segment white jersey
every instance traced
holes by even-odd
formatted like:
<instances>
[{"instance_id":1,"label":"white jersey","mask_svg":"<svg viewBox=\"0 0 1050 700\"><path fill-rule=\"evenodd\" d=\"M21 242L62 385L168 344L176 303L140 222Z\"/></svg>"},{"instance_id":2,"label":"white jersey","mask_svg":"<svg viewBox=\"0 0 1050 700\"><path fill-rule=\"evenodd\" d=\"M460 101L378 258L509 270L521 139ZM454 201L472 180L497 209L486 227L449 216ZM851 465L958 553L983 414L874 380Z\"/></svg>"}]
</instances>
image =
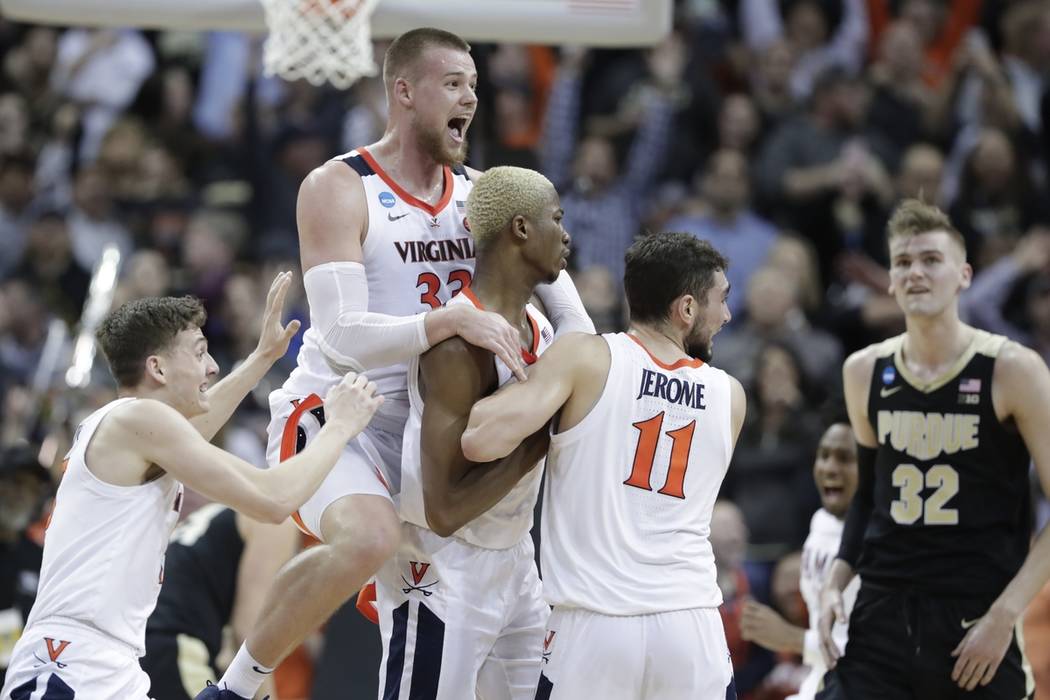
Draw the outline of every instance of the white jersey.
<instances>
[{"instance_id":1,"label":"white jersey","mask_svg":"<svg viewBox=\"0 0 1050 700\"><path fill-rule=\"evenodd\" d=\"M155 606L163 578L163 563L170 535L178 519L183 493L183 485L168 474L139 486L119 486L103 482L90 472L84 455L100 422L115 408L135 399L127 398L113 401L93 413L79 425L65 463L65 472L56 494L55 507L46 532L38 593L23 635L28 638L35 625L65 624L86 627L121 643L143 656L146 623Z\"/></svg>"},{"instance_id":2,"label":"white jersey","mask_svg":"<svg viewBox=\"0 0 1050 700\"><path fill-rule=\"evenodd\" d=\"M364 188L368 213L367 231L363 245L363 258L369 293L368 311L402 317L429 311L442 305L471 281L475 264L474 243L465 222L465 201L473 186L462 167L444 169L444 195L434 207L414 197L403 189L387 174L366 149L361 148L338 158L360 175ZM305 332L296 367L283 387L290 393L303 396L314 393L322 397L342 378L329 367L319 347L311 309L311 327ZM368 377L377 384L377 393L386 398L376 417L379 427L399 434L407 412L405 363L368 370Z\"/></svg>"},{"instance_id":3,"label":"white jersey","mask_svg":"<svg viewBox=\"0 0 1050 700\"><path fill-rule=\"evenodd\" d=\"M803 663L810 667L810 671L796 695L792 696L795 700L813 700L827 669L820 650L818 624L820 591L827 582L831 567L838 553L844 526L843 521L821 508L812 517L809 534L803 546L800 582L800 591L809 612L809 627L804 638ZM843 605L848 618L856 599L860 583L860 577L856 575L843 591ZM848 635L848 622L844 621L835 624L832 631L834 639L840 650L844 650Z\"/></svg>"},{"instance_id":4,"label":"white jersey","mask_svg":"<svg viewBox=\"0 0 1050 700\"><path fill-rule=\"evenodd\" d=\"M474 545L490 549L507 549L519 543L531 530L534 510L542 474L542 467L537 467L519 481L504 498L487 511L458 530L454 536ZM420 448L421 423L424 403L419 390L419 363L418 358L409 363L408 380L410 412L404 433L402 460L402 479L399 509L402 520L424 528L428 528L423 500ZM525 309L533 330L533 346L531 352L521 351L526 364L532 364L554 341L554 330L549 320L529 303ZM511 371L499 358L495 358L499 387L515 379ZM483 308L471 291L467 290L453 298L448 304L473 304L479 308Z\"/></svg>"},{"instance_id":5,"label":"white jersey","mask_svg":"<svg viewBox=\"0 0 1050 700\"><path fill-rule=\"evenodd\" d=\"M542 514L541 565L546 599L557 608L580 608L608 615L637 615L703 607L718 607L722 602L709 535L713 507L732 455L731 386L728 374L698 360L682 360L668 367L651 355L634 336L621 333L602 335L610 348L611 362L603 394L585 418L577 426L552 436Z\"/></svg>"}]
</instances>

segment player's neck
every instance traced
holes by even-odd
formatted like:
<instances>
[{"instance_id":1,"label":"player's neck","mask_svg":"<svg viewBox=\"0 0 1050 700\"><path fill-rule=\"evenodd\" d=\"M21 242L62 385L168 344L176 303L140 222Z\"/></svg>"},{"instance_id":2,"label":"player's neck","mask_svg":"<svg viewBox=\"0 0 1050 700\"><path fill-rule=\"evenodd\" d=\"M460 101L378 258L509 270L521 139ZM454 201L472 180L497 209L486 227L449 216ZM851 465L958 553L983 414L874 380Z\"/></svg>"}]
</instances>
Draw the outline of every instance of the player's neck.
<instances>
[{"instance_id":1,"label":"player's neck","mask_svg":"<svg viewBox=\"0 0 1050 700\"><path fill-rule=\"evenodd\" d=\"M398 185L417 198L429 202L435 201L443 195L444 173L444 166L433 159L420 145L417 141L394 129L386 133L381 140L366 148L388 175L393 178Z\"/></svg>"},{"instance_id":2,"label":"player's neck","mask_svg":"<svg viewBox=\"0 0 1050 700\"><path fill-rule=\"evenodd\" d=\"M486 310L500 314L513 325L523 324L525 307L538 281L526 275L521 264L511 265L502 265L496 260L478 260L475 276L471 283L471 289Z\"/></svg>"},{"instance_id":3,"label":"player's neck","mask_svg":"<svg viewBox=\"0 0 1050 700\"><path fill-rule=\"evenodd\" d=\"M634 323L629 327L628 332L640 341L648 352L663 363L670 365L682 359L690 359L685 349L684 337L679 333L665 324L655 325L639 323Z\"/></svg>"},{"instance_id":4,"label":"player's neck","mask_svg":"<svg viewBox=\"0 0 1050 700\"><path fill-rule=\"evenodd\" d=\"M956 313L947 312L934 317L907 317L902 350L908 364L923 368L933 369L953 364L966 350L973 337L974 329L960 321Z\"/></svg>"}]
</instances>

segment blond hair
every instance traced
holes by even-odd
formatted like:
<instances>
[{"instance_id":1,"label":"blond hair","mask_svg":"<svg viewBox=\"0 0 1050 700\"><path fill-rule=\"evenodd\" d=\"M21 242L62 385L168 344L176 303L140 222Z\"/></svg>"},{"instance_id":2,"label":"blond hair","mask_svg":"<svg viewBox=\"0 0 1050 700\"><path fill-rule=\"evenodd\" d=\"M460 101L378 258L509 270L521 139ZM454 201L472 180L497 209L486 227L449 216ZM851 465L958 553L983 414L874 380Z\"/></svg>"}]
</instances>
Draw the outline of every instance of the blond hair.
<instances>
[{"instance_id":1,"label":"blond hair","mask_svg":"<svg viewBox=\"0 0 1050 700\"><path fill-rule=\"evenodd\" d=\"M543 209L550 203L554 187L546 177L534 170L509 166L491 168L477 179L467 199L466 214L472 236L479 248L485 248L518 214L534 221L543 213Z\"/></svg>"},{"instance_id":2,"label":"blond hair","mask_svg":"<svg viewBox=\"0 0 1050 700\"><path fill-rule=\"evenodd\" d=\"M917 199L903 199L892 214L887 226L887 242L891 244L894 239L914 236L931 232L942 231L948 234L961 248L965 257L966 245L964 237L952 224L946 213L936 206Z\"/></svg>"}]
</instances>

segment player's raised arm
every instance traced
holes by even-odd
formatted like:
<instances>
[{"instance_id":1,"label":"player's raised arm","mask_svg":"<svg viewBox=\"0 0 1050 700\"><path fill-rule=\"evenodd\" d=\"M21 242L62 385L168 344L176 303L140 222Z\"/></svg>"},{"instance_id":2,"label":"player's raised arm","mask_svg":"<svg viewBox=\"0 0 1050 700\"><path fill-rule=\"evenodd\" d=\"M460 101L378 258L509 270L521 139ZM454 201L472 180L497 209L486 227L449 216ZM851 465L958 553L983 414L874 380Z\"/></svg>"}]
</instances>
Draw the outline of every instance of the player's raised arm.
<instances>
[{"instance_id":1,"label":"player's raised arm","mask_svg":"<svg viewBox=\"0 0 1050 700\"><path fill-rule=\"evenodd\" d=\"M457 335L496 354L520 379L525 377L515 330L502 317L466 306L445 307L409 316L397 316L369 311L369 290L362 249L369 220L364 187L359 175L341 161L330 161L313 171L301 185L297 203L297 215L304 282L309 303L312 327L317 330L320 348L327 362L339 372L387 366L412 359L439 342Z\"/></svg>"},{"instance_id":2,"label":"player's raised arm","mask_svg":"<svg viewBox=\"0 0 1050 700\"><path fill-rule=\"evenodd\" d=\"M254 351L234 370L226 377L208 390L207 395L209 409L206 413L193 417L190 421L206 440L211 440L229 419L248 393L255 387L277 360L284 356L290 342L300 327L299 320L292 320L286 326L282 322L281 317L287 292L292 280L292 272L282 272L275 277L267 296L259 341Z\"/></svg>"},{"instance_id":3,"label":"player's raised arm","mask_svg":"<svg viewBox=\"0 0 1050 700\"><path fill-rule=\"evenodd\" d=\"M957 659L951 679L967 690L991 683L1013 637L1015 626L1031 600L1050 578L1050 537L1045 527L1036 538L1021 568L984 615L967 633L952 654ZM1050 489L1050 435L1047 431L1050 419L1050 371L1038 353L1009 340L1004 345L996 361L993 380L993 401L998 415L1013 419L1028 449L1043 488Z\"/></svg>"},{"instance_id":4,"label":"player's raised arm","mask_svg":"<svg viewBox=\"0 0 1050 700\"><path fill-rule=\"evenodd\" d=\"M470 419L461 439L464 454L473 461L483 462L501 458L509 454L527 437L544 427L569 399L581 374L580 368L591 362L608 369L609 359L608 345L598 336L583 334L571 334L556 341L530 370L528 382L508 385L493 395L478 402L470 412Z\"/></svg>"},{"instance_id":5,"label":"player's raised arm","mask_svg":"<svg viewBox=\"0 0 1050 700\"><path fill-rule=\"evenodd\" d=\"M362 375L349 375L326 396L326 423L319 433L301 453L267 470L259 469L206 441L180 413L163 402L147 399L140 400L112 417L125 445L144 460L157 465L191 488L212 500L223 503L255 519L265 522L281 522L302 505L319 486L335 463L346 443L364 429L383 399L374 395L375 387Z\"/></svg>"},{"instance_id":6,"label":"player's raised arm","mask_svg":"<svg viewBox=\"0 0 1050 700\"><path fill-rule=\"evenodd\" d=\"M457 339L452 339L437 346L420 358L421 380L426 392L421 424L420 446L423 495L427 521L433 531L442 536L449 536L500 501L526 473L532 470L547 451L549 436L545 430L535 430L499 460L470 461L463 453L459 441L448 437L461 434L465 428L472 406L496 384L496 374L490 354Z\"/></svg>"}]
</instances>

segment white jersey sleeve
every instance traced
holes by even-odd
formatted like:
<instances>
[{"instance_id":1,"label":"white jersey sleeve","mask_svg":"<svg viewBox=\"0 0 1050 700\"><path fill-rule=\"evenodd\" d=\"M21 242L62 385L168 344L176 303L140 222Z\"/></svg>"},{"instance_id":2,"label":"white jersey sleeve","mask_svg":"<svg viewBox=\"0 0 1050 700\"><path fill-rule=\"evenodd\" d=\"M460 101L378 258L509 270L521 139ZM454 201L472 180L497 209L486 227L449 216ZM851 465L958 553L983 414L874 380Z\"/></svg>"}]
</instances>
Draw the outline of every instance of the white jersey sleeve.
<instances>
[{"instance_id":1,"label":"white jersey sleeve","mask_svg":"<svg viewBox=\"0 0 1050 700\"><path fill-rule=\"evenodd\" d=\"M541 465L521 479L504 498L487 511L457 531L454 536L476 546L492 549L507 549L516 545L530 532L533 522L533 514L543 470ZM420 436L424 401L419 388L419 358L409 363L408 379L410 410L404 433L402 457L402 480L398 506L402 520L427 529L422 487L422 471L420 453ZM532 364L554 341L554 329L548 319L530 303L525 309L533 329L533 346L531 351L521 351L525 364ZM500 359L494 357L499 386L516 380L511 371ZM453 299L448 304L472 304L479 308L483 307L468 287ZM458 440L459 436L449 437Z\"/></svg>"},{"instance_id":2,"label":"white jersey sleeve","mask_svg":"<svg viewBox=\"0 0 1050 700\"><path fill-rule=\"evenodd\" d=\"M732 455L731 390L729 375L698 360L683 360L673 365L661 364L631 334L602 335L610 347L611 363L605 386L597 403L578 425L552 436L542 514L541 560L545 597L555 607L579 608L609 615L635 615L714 606L722 604L709 537L712 509Z\"/></svg>"},{"instance_id":3,"label":"white jersey sleeve","mask_svg":"<svg viewBox=\"0 0 1050 700\"><path fill-rule=\"evenodd\" d=\"M35 625L49 623L80 624L101 633L143 655L146 623L155 606L163 578L163 564L169 537L177 521L182 502L183 486L168 474L139 486L118 486L101 481L89 471L85 454L97 427L113 409L135 399L117 399L93 413L77 429L72 446L66 458L64 475L57 491L54 510L47 528L37 597L26 625L26 636Z\"/></svg>"},{"instance_id":4,"label":"white jersey sleeve","mask_svg":"<svg viewBox=\"0 0 1050 700\"><path fill-rule=\"evenodd\" d=\"M434 206L419 200L399 186L366 149L362 148L337 158L360 175L364 189L368 214L368 227L362 248L368 288L368 312L397 316L411 316L438 308L471 282L475 262L475 247L465 220L466 198L473 186L462 166L444 169L444 187L442 199ZM285 390L296 395L315 393L322 397L341 378L331 368L321 352L317 331L311 328L306 331L295 369L285 384ZM377 426L399 434L407 412L406 363L399 363L387 367L368 370L368 375L386 400L376 416Z\"/></svg>"},{"instance_id":5,"label":"white jersey sleeve","mask_svg":"<svg viewBox=\"0 0 1050 700\"><path fill-rule=\"evenodd\" d=\"M843 522L824 509L820 509L812 516L809 534L803 546L800 590L809 612L809 626L804 638L803 663L810 667L810 671L794 698L798 700L813 700L827 669L819 647L818 617L820 592L827 581L831 567L838 553L843 530ZM860 583L860 576L855 576L847 586L843 593L844 608L848 617L855 602ZM848 636L848 622L840 622L833 626L832 635L840 650L844 650Z\"/></svg>"}]
</instances>

